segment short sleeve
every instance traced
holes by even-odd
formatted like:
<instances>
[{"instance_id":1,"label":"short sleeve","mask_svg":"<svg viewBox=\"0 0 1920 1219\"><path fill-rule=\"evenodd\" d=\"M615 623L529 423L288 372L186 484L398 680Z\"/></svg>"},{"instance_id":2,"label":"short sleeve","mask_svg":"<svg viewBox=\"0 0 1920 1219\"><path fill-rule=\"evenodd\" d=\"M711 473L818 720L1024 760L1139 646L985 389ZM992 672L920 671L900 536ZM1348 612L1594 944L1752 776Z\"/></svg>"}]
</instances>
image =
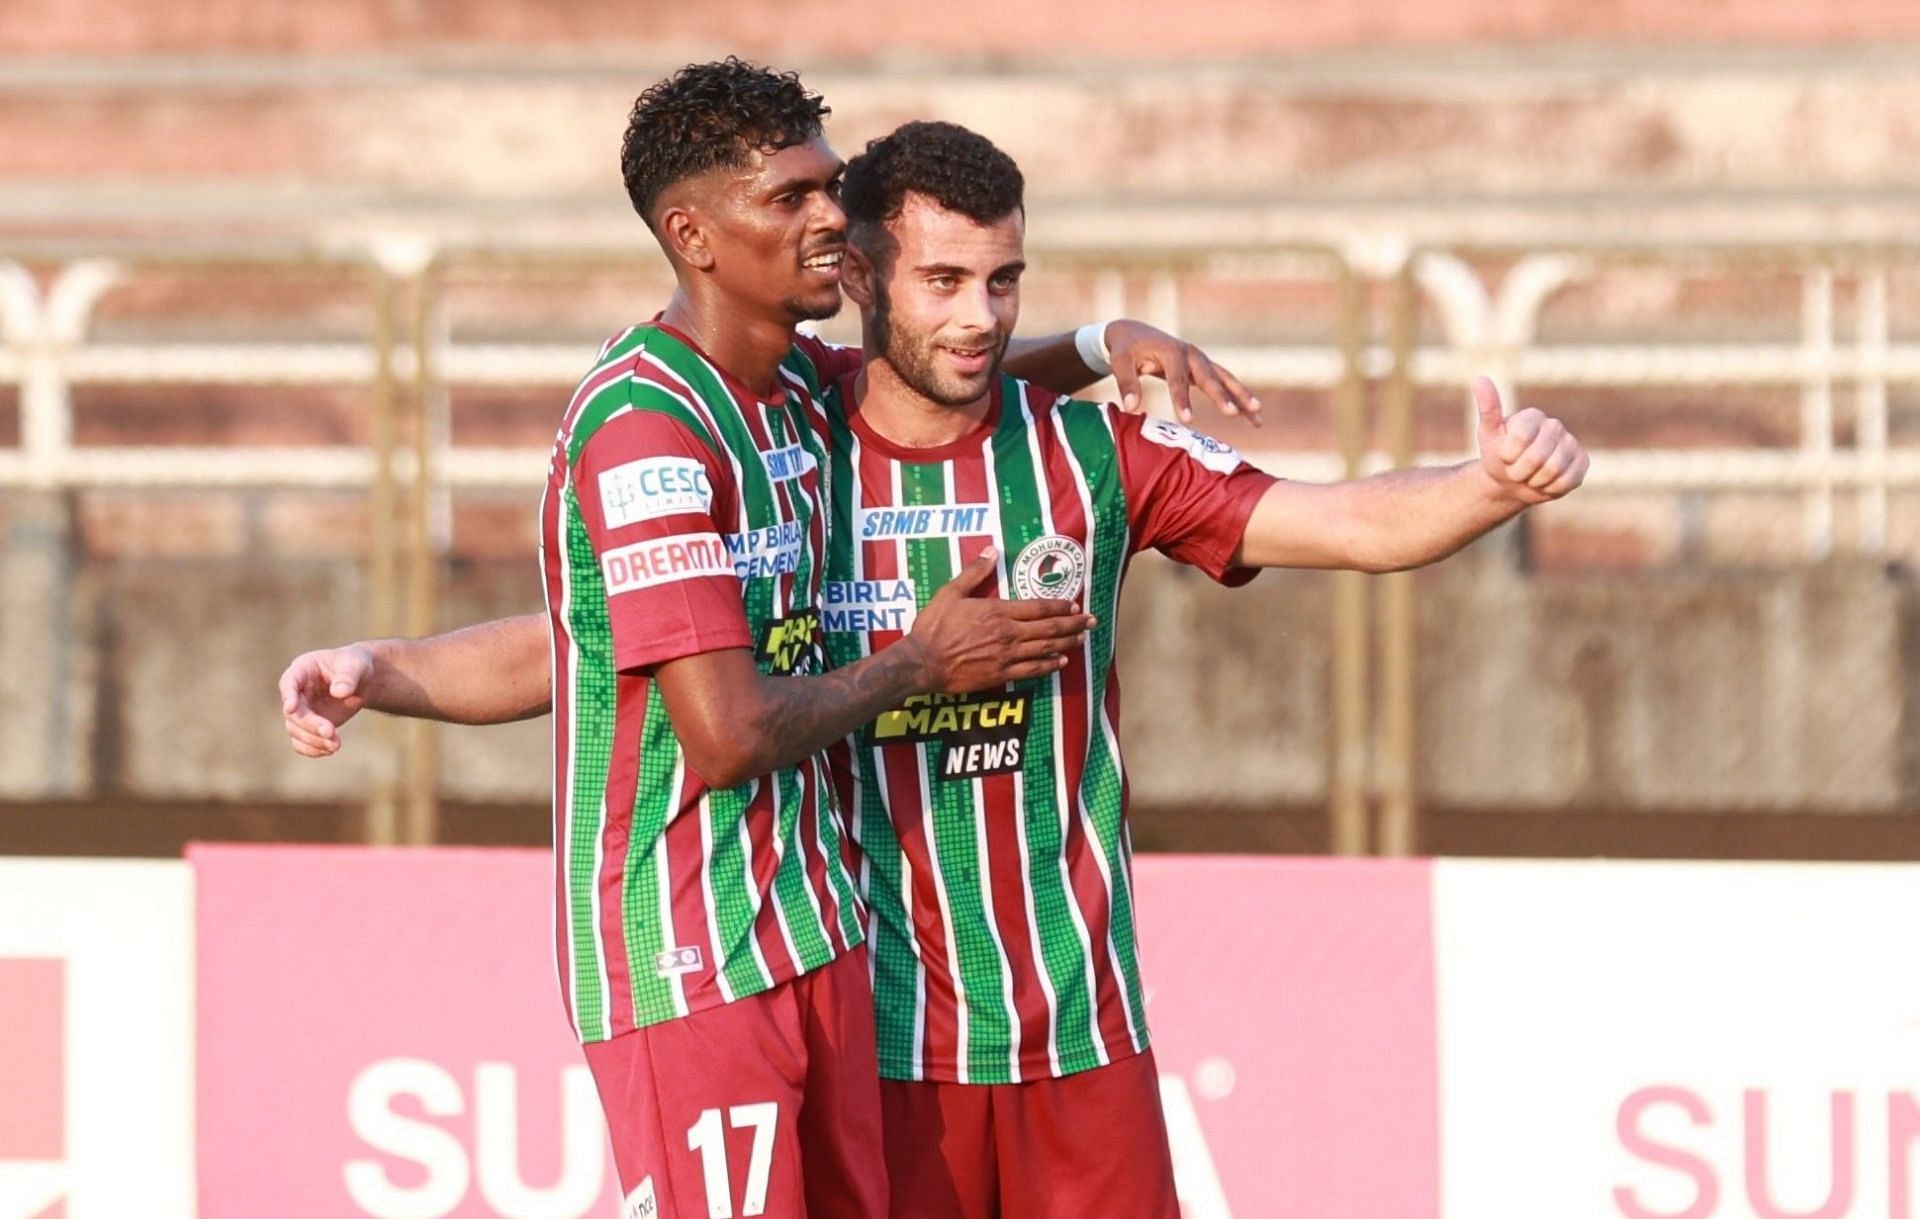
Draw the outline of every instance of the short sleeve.
<instances>
[{"instance_id":1,"label":"short sleeve","mask_svg":"<svg viewBox=\"0 0 1920 1219\"><path fill-rule=\"evenodd\" d=\"M683 423L659 411L630 410L606 422L584 444L575 465L574 479L580 513L600 569L616 667L626 672L705 652L752 644L723 522L732 519L737 496L730 469Z\"/></svg>"},{"instance_id":2,"label":"short sleeve","mask_svg":"<svg viewBox=\"0 0 1920 1219\"><path fill-rule=\"evenodd\" d=\"M864 365L864 351L860 348L830 343L812 335L798 333L795 337L795 344L815 366L819 384L824 387L835 383L847 376L858 372Z\"/></svg>"},{"instance_id":3,"label":"short sleeve","mask_svg":"<svg viewBox=\"0 0 1920 1219\"><path fill-rule=\"evenodd\" d=\"M1154 549L1203 571L1214 580L1233 587L1250 581L1259 570L1231 565L1255 506L1266 490L1278 480L1246 462L1233 447L1172 421L1129 414L1109 406L1120 456L1135 549Z\"/></svg>"}]
</instances>

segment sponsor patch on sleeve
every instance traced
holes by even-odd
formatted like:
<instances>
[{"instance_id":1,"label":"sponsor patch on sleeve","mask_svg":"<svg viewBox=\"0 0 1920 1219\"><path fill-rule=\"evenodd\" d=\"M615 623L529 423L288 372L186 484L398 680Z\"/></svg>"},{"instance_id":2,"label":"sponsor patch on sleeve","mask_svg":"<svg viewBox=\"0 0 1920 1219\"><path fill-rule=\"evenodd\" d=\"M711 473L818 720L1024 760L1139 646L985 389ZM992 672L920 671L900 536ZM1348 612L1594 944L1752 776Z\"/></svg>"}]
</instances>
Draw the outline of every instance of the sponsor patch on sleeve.
<instances>
[{"instance_id":1,"label":"sponsor patch on sleeve","mask_svg":"<svg viewBox=\"0 0 1920 1219\"><path fill-rule=\"evenodd\" d=\"M1142 434L1145 439L1162 446L1183 451L1210 470L1223 475L1232 473L1243 461L1241 455L1231 446L1176 422L1162 419L1147 419L1142 426Z\"/></svg>"},{"instance_id":2,"label":"sponsor patch on sleeve","mask_svg":"<svg viewBox=\"0 0 1920 1219\"><path fill-rule=\"evenodd\" d=\"M735 577L735 567L725 542L715 533L701 533L654 539L608 551L601 556L601 569L608 597L684 580L714 576Z\"/></svg>"},{"instance_id":3,"label":"sponsor patch on sleeve","mask_svg":"<svg viewBox=\"0 0 1920 1219\"><path fill-rule=\"evenodd\" d=\"M598 476L598 491L607 528L612 529L651 519L683 513L705 514L711 510L712 493L705 465L694 459L678 457L648 457L609 468Z\"/></svg>"}]
</instances>

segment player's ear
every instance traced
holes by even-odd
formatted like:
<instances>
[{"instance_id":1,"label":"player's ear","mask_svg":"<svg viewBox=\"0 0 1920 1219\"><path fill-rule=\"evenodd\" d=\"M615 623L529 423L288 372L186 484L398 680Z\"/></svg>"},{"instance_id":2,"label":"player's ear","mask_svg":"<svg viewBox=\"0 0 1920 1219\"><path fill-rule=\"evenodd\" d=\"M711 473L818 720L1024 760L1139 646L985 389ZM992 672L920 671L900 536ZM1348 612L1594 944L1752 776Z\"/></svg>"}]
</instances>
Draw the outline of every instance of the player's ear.
<instances>
[{"instance_id":1,"label":"player's ear","mask_svg":"<svg viewBox=\"0 0 1920 1219\"><path fill-rule=\"evenodd\" d=\"M849 244L843 260L842 273L842 287L845 294L860 308L872 308L876 299L875 284L876 269L870 257L856 244Z\"/></svg>"},{"instance_id":2,"label":"player's ear","mask_svg":"<svg viewBox=\"0 0 1920 1219\"><path fill-rule=\"evenodd\" d=\"M671 204L662 209L655 226L661 242L672 259L698 270L710 270L715 262L706 227L698 213L685 205Z\"/></svg>"}]
</instances>

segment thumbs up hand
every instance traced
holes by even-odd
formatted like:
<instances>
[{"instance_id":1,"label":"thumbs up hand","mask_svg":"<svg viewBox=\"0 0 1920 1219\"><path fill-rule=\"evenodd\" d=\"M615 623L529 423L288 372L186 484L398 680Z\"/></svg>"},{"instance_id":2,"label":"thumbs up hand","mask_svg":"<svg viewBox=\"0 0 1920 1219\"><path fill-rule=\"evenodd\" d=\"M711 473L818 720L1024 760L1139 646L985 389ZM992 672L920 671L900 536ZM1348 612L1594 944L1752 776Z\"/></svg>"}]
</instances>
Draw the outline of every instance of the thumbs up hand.
<instances>
[{"instance_id":1,"label":"thumbs up hand","mask_svg":"<svg viewBox=\"0 0 1920 1219\"><path fill-rule=\"evenodd\" d=\"M1527 506L1559 499L1581 485L1589 467L1589 457L1581 444L1562 422L1530 407L1506 417L1498 390L1490 378L1478 377L1472 386L1478 413L1478 444L1482 469L1494 483L1498 493Z\"/></svg>"}]
</instances>

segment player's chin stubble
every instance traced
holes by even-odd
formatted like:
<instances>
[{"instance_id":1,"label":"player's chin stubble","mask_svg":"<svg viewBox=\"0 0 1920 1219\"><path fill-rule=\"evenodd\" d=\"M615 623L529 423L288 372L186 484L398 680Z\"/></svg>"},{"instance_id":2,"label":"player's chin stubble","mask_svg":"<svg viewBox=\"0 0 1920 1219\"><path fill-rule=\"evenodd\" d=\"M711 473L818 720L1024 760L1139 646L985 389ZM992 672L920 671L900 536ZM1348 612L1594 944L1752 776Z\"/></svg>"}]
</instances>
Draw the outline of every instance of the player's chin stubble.
<instances>
[{"instance_id":1,"label":"player's chin stubble","mask_svg":"<svg viewBox=\"0 0 1920 1219\"><path fill-rule=\"evenodd\" d=\"M939 405L956 408L970 405L980 397L999 375L1005 349L1003 340L986 374L977 387L967 383L957 383L944 376L938 364L938 346L930 336L901 332L892 323L886 292L877 291L873 322L875 344L901 381L922 397Z\"/></svg>"}]
</instances>

